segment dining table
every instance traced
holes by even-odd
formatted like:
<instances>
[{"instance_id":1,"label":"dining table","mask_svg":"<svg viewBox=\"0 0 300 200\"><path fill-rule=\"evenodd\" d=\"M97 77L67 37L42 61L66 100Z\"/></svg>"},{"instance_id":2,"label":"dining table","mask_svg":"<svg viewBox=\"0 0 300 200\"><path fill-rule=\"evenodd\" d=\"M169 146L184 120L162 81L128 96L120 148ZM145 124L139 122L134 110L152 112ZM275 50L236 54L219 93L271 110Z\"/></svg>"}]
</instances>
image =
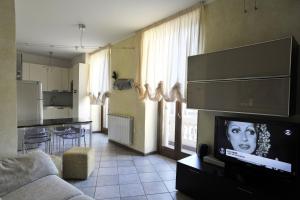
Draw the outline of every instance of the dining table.
<instances>
[{"instance_id":1,"label":"dining table","mask_svg":"<svg viewBox=\"0 0 300 200\"><path fill-rule=\"evenodd\" d=\"M21 136L25 134L26 130L29 128L48 128L52 129L59 126L77 126L88 125L87 129L89 134L89 146L92 147L92 120L85 118L58 118L54 119L50 119L30 120L26 120L18 121L17 124L18 132L19 140L18 138L19 144L22 143L22 138ZM20 150L19 147L18 150Z\"/></svg>"}]
</instances>

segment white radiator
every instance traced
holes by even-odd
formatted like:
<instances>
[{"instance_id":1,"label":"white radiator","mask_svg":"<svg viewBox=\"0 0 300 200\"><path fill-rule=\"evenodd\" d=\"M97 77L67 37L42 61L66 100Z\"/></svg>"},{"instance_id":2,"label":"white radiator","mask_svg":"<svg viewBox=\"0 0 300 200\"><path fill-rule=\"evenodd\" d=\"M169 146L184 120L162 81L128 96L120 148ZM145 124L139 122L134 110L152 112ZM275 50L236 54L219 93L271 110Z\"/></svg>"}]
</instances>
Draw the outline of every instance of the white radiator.
<instances>
[{"instance_id":1,"label":"white radiator","mask_svg":"<svg viewBox=\"0 0 300 200\"><path fill-rule=\"evenodd\" d=\"M123 144L127 145L131 145L132 144L133 136L133 117L129 116L124 116L112 114L109 114L108 117L108 138L113 141Z\"/></svg>"}]
</instances>

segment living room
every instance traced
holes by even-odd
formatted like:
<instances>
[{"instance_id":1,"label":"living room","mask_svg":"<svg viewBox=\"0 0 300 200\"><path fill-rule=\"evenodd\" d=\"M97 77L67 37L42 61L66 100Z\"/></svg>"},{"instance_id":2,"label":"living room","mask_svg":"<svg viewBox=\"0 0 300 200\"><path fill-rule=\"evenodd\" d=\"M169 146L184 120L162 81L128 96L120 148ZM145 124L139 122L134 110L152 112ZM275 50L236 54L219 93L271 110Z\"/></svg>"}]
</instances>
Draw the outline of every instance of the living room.
<instances>
[{"instance_id":1,"label":"living room","mask_svg":"<svg viewBox=\"0 0 300 200\"><path fill-rule=\"evenodd\" d=\"M141 45L140 41L141 33L195 10L200 9L200 30L198 34L199 48L196 54L203 54L280 39L292 36L300 44L300 26L298 22L300 10L300 2L296 0L281 1L277 0L215 0L202 3L195 1L196 5L190 1L190 6L175 9L166 16L137 29L126 37L118 38L106 47L110 48L110 67L108 76L110 87L108 113L124 115L133 117L134 122L132 143L128 144L124 148L107 141L107 135L93 133L93 144L98 141L95 148L105 150L112 148L113 152L106 152L102 156L106 157L111 153L117 156L116 163L118 168L118 155L121 159L128 159L134 163L134 156L141 155L149 156L149 162L154 165L160 162L167 163L164 167L170 169L169 174L172 178L163 179L164 174L157 171L158 178L163 181L150 181L150 183L156 183L162 187L152 194L150 184L141 184L142 191L134 195L122 195L125 189L120 189L126 184L120 184L125 176L118 180L117 187L97 185L97 178L93 178L90 182L81 183L82 188L95 199L128 199L132 198L139 199L174 199L189 198L175 190L174 168L176 161L188 155L182 150L180 142L182 134L172 135L171 140L163 135L164 119L160 111L167 108L155 101L149 101L157 85L157 80L152 88L152 94L147 96L145 100L141 100L141 94L134 88L137 84L128 89L120 90L111 88L113 83L112 73L116 72L120 79L132 80L141 85L147 83L140 65L143 61L140 55ZM0 139L1 158L16 155L18 147L17 120L16 58L17 49L16 44L16 31L15 2L11 0L1 1L1 28L0 32L1 38L1 62L0 74L1 107L0 111L1 119ZM283 117L279 117L269 114L262 116L247 112L243 114L234 112L212 111L206 111L209 109L201 109L197 113L196 137L191 135L193 147L186 149L195 153L200 144L208 144L208 155L214 155L215 129L215 117L242 118L268 121L272 120L290 123L299 123L298 115L291 112ZM54 62L65 59L57 57L55 49L53 57L49 56L46 50L43 56L45 65L48 65L48 57ZM169 128L174 132L179 122L174 116L173 123ZM186 79L182 87L183 97L189 99L186 95ZM154 158L152 154L157 152L172 159L160 156ZM177 107L182 108L184 103L174 104L170 107ZM84 35L90 30L89 22L85 22L87 26ZM174 85L164 87L170 92ZM122 151L128 153L128 157L122 156ZM80 33L76 24L75 35ZM91 116L91 112L83 113L83 115ZM176 99L180 102L180 95L176 95ZM101 130L100 125L94 130ZM76 115L82 115L79 110ZM134 180L131 184L138 184ZM162 94L158 99L164 98ZM68 65L72 66L71 60ZM112 163L111 168L115 168ZM141 183L141 178L137 178ZM168 187L169 182L172 186ZM111 196L105 194L111 193Z\"/></svg>"}]
</instances>

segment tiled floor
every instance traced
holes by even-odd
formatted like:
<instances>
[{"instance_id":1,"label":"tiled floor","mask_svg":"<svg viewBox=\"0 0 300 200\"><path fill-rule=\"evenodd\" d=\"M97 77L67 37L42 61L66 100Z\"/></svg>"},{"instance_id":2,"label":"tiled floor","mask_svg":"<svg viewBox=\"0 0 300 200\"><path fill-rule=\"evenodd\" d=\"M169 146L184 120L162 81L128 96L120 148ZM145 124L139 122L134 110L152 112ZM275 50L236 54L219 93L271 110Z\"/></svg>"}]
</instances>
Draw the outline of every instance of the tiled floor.
<instances>
[{"instance_id":1,"label":"tiled floor","mask_svg":"<svg viewBox=\"0 0 300 200\"><path fill-rule=\"evenodd\" d=\"M96 168L88 180L80 181L68 181L73 185L80 189L86 194L98 200L106 199L115 200L177 200L187 200L191 199L181 193L176 191L175 187L176 169L176 163L175 161L159 155L142 156L109 142L106 135L100 134L93 134L93 146L96 150Z\"/></svg>"}]
</instances>

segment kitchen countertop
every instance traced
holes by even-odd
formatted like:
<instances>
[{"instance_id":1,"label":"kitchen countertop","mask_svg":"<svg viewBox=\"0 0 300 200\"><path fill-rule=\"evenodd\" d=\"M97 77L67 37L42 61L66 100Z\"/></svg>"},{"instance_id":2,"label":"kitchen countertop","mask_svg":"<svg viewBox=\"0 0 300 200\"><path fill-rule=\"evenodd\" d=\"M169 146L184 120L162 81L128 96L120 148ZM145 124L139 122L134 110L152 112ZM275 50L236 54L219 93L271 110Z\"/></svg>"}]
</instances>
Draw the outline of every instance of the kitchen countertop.
<instances>
[{"instance_id":1,"label":"kitchen countertop","mask_svg":"<svg viewBox=\"0 0 300 200\"><path fill-rule=\"evenodd\" d=\"M69 124L87 124L93 122L89 119L79 118L61 118L59 119L53 119L35 120L30 120L18 121L17 126L19 128L33 127L44 126L58 125Z\"/></svg>"}]
</instances>

